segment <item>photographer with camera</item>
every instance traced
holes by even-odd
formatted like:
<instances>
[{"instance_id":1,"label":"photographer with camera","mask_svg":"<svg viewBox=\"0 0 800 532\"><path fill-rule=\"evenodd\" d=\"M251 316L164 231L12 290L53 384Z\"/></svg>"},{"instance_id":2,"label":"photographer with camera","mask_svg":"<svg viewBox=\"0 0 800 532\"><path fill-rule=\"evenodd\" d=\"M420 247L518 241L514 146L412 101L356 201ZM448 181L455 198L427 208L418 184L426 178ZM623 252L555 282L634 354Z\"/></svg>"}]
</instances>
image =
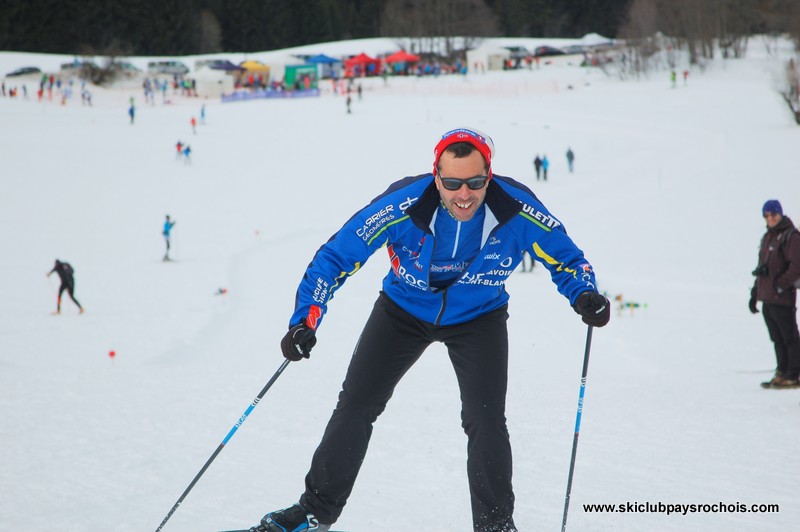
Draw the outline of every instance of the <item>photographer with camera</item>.
<instances>
[{"instance_id":1,"label":"photographer with camera","mask_svg":"<svg viewBox=\"0 0 800 532\"><path fill-rule=\"evenodd\" d=\"M754 315L759 312L756 302L761 301L764 319L771 340L774 344L777 361L777 368L774 377L769 381L762 383L765 388L783 389L800 387L800 338L796 317L796 299L797 285L800 280L800 234L790 219L783 215L783 210L779 200L768 200L761 209L767 225L767 231L762 238L760 248L758 265L752 273L756 277L751 293L749 308Z\"/></svg>"}]
</instances>

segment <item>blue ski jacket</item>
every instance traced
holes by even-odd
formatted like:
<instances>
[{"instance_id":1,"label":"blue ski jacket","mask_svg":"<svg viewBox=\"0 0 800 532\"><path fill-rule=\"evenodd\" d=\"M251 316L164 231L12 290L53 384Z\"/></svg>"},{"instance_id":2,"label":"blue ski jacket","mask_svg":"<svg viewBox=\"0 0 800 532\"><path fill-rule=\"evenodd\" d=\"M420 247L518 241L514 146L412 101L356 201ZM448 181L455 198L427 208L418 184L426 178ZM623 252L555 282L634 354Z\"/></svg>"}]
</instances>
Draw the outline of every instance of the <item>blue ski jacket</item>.
<instances>
[{"instance_id":1,"label":"blue ski jacket","mask_svg":"<svg viewBox=\"0 0 800 532\"><path fill-rule=\"evenodd\" d=\"M558 289L572 304L583 291L597 291L593 270L581 251L571 240L560 221L549 212L530 189L510 178L496 175L488 182L485 200L486 208L479 253L468 265L462 275L440 290L429 285L429 274L435 239L434 224L440 202L433 175L429 173L399 180L354 215L316 253L308 267L297 291L295 310L290 320L290 328L304 320L314 330L318 327L336 290L342 286L348 277L356 273L374 252L385 245L392 267L383 281L383 290L389 298L411 315L435 325L447 326L465 322L506 305L509 296L505 289L506 280L520 262L525 251L545 265Z\"/></svg>"}]
</instances>

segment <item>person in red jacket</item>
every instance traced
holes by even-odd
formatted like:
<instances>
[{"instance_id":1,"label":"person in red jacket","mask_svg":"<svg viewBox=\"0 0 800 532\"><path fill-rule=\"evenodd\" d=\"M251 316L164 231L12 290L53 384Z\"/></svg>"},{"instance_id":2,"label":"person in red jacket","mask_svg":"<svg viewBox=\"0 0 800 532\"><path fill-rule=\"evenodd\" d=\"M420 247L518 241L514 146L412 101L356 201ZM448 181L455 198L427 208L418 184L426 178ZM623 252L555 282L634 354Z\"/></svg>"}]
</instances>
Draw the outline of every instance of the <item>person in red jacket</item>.
<instances>
[{"instance_id":1,"label":"person in red jacket","mask_svg":"<svg viewBox=\"0 0 800 532\"><path fill-rule=\"evenodd\" d=\"M774 345L777 362L777 368L774 377L769 381L762 383L764 388L794 388L800 386L800 337L796 317L796 284L800 279L800 234L790 219L783 215L783 210L779 200L768 200L761 209L767 225L767 231L762 238L759 254L759 262L753 273L756 278L751 293L749 304L750 311L754 314L758 312L757 302L761 300L764 319L770 338Z\"/></svg>"}]
</instances>

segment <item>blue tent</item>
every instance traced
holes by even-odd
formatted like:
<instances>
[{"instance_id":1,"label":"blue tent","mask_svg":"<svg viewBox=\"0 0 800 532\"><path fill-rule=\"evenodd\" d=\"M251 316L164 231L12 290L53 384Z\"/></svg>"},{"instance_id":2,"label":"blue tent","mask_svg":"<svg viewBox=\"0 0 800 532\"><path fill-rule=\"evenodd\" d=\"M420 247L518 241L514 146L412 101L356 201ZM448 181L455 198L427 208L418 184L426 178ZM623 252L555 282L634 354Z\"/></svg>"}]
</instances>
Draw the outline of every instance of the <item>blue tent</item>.
<instances>
[{"instance_id":1,"label":"blue tent","mask_svg":"<svg viewBox=\"0 0 800 532\"><path fill-rule=\"evenodd\" d=\"M328 56L324 54L318 54L320 55L313 56L306 59L306 62L309 63L330 64L329 65L336 63L341 62L341 60L334 58Z\"/></svg>"},{"instance_id":2,"label":"blue tent","mask_svg":"<svg viewBox=\"0 0 800 532\"><path fill-rule=\"evenodd\" d=\"M244 70L243 68L234 64L228 60L219 60L210 65L209 64L209 68L218 70L231 71L240 71Z\"/></svg>"},{"instance_id":3,"label":"blue tent","mask_svg":"<svg viewBox=\"0 0 800 532\"><path fill-rule=\"evenodd\" d=\"M337 79L341 77L342 61L324 54L318 54L320 55L313 56L306 59L307 63L318 65L319 79L328 78L335 78Z\"/></svg>"}]
</instances>

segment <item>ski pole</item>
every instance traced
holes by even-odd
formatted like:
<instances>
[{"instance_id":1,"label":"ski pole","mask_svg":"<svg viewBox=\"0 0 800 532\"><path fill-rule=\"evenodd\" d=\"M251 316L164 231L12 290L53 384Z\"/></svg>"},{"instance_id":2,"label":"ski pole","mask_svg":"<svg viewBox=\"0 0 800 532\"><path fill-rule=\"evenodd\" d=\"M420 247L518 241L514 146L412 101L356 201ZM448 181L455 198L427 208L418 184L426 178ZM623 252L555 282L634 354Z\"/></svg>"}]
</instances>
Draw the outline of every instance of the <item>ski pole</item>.
<instances>
[{"instance_id":1,"label":"ski pole","mask_svg":"<svg viewBox=\"0 0 800 532\"><path fill-rule=\"evenodd\" d=\"M574 469L582 414L588 369L590 351L593 327L589 324L587 332L582 373L576 417L575 427L568 478L562 524L562 532L565 532L569 506Z\"/></svg>"},{"instance_id":2,"label":"ski pole","mask_svg":"<svg viewBox=\"0 0 800 532\"><path fill-rule=\"evenodd\" d=\"M159 532L177 509L194 486L210 465L257 405L291 361L286 359L267 383L258 395L245 411L220 444L175 503L155 532Z\"/></svg>"}]
</instances>

